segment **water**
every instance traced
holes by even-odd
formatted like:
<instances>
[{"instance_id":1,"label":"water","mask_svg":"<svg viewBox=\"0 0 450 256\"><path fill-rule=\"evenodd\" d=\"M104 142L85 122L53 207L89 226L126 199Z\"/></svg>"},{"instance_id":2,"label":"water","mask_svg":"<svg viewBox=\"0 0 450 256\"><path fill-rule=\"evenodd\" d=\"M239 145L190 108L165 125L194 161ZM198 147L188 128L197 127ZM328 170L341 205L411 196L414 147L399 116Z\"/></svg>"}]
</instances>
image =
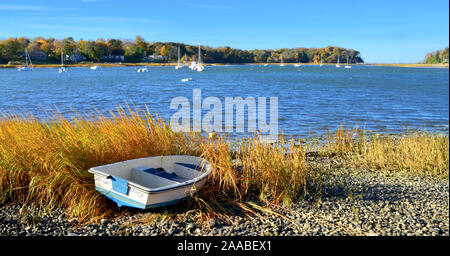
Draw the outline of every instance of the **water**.
<instances>
[{"instance_id":1,"label":"water","mask_svg":"<svg viewBox=\"0 0 450 256\"><path fill-rule=\"evenodd\" d=\"M305 136L312 134L321 134L327 129L333 130L340 125L363 127L368 130L398 132L408 128L449 133L449 69L360 66L355 66L351 69L337 68L333 66L303 66L299 68L272 66L235 65L237 66L207 66L204 72L191 71L187 67L177 71L172 67L149 67L147 73L138 73L134 67L110 67L95 71L88 68L69 68L67 73L59 74L56 68L43 68L35 69L31 72L19 72L15 69L0 69L0 112L30 112L39 117L46 118L45 111L59 109L64 115L76 109L80 113L97 110L105 113L119 106L133 105L139 108L146 106L152 111L167 119L177 111L169 108L172 99L178 96L188 97L192 105L193 89L199 87L202 91L202 99L211 96L216 96L224 103L225 97L278 97L279 105L279 130L288 135ZM187 82L182 82L182 78L193 78Z\"/></svg>"}]
</instances>

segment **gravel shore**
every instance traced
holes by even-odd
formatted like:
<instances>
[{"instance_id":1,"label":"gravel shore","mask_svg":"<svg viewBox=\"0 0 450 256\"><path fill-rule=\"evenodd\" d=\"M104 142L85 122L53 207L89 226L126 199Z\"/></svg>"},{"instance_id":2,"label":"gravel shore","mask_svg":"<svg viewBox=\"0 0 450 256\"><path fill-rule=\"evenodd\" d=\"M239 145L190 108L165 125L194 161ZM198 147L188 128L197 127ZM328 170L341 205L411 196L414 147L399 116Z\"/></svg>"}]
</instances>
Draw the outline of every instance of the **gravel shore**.
<instances>
[{"instance_id":1,"label":"gravel shore","mask_svg":"<svg viewBox=\"0 0 450 256\"><path fill-rule=\"evenodd\" d=\"M409 235L416 236L431 235L435 236L442 235L449 236L449 181L430 177L391 175L375 172L353 172L339 171L334 174L330 183L334 185L326 189L324 195L318 200L311 201L305 200L283 208L272 209L279 214L262 213L252 218L241 216L231 216L230 221L216 219L200 224L193 222L198 213L194 210L180 213L174 218L167 218L161 215L155 215L155 211L129 211L115 219L104 219L95 224L78 224L76 220L65 219L61 211L55 210L49 213L38 215L31 207L23 209L18 205L0 205L0 235L21 235L79 236L92 235L96 236L125 235L141 236L164 235L273 235L289 236L296 235L308 236L325 235L366 235L370 236L385 235Z\"/></svg>"}]
</instances>

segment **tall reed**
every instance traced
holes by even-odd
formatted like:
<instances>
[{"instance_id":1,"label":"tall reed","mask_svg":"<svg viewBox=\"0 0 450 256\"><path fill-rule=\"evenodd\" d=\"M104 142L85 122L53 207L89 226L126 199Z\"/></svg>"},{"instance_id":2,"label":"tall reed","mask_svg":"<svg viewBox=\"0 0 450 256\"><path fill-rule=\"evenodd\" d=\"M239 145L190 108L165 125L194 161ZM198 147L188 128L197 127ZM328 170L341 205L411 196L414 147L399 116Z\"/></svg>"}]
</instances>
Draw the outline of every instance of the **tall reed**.
<instances>
[{"instance_id":1,"label":"tall reed","mask_svg":"<svg viewBox=\"0 0 450 256\"><path fill-rule=\"evenodd\" d=\"M396 135L382 134L367 134L365 130L351 129L341 127L334 133L328 133L328 139L326 144L322 146L320 151L328 155L336 155L350 160L351 164L360 168L385 171L406 172L422 175L430 175L443 178L449 177L449 139L448 135L440 134L433 134L422 131L408 131L404 133Z\"/></svg>"},{"instance_id":2,"label":"tall reed","mask_svg":"<svg viewBox=\"0 0 450 256\"><path fill-rule=\"evenodd\" d=\"M243 140L239 148L233 151L230 143L220 138L214 143L206 143L202 144L203 156L209 160L213 166L212 179L217 192L239 200L243 198L258 198L264 201L277 204L284 200L292 201L299 197L307 194L308 182L313 182L315 176L306 161L304 149L293 141L285 141L283 137L276 145L269 144L262 141L258 135L254 138Z\"/></svg>"},{"instance_id":3,"label":"tall reed","mask_svg":"<svg viewBox=\"0 0 450 256\"><path fill-rule=\"evenodd\" d=\"M118 110L108 116L97 113L83 116L75 113L69 119L57 114L45 121L32 116L6 115L0 118L0 203L13 202L37 204L44 210L56 207L64 208L69 217L76 217L82 220L107 215L117 208L95 190L93 176L86 171L92 167L142 157L181 154L201 156L209 160L213 168L210 180L197 196L192 198L189 205L200 206L206 211L214 211L222 207L217 202L225 200L239 206L244 199L258 199L267 203L276 204L293 201L316 190L321 179L317 168L311 168L310 163L306 160L304 144L299 141L281 139L277 144L265 144L258 136L241 141L239 147L233 147L230 141L220 137L215 140L209 140L196 133L184 133L174 132L167 123L157 116L152 116L148 110L140 111L130 108ZM328 140L319 146L320 152L347 161L356 166L363 168L398 171L408 171L444 177L448 177L449 167L449 143L448 136L423 133L409 133L398 136L367 136L366 132L342 127L333 134L328 134Z\"/></svg>"},{"instance_id":4,"label":"tall reed","mask_svg":"<svg viewBox=\"0 0 450 256\"><path fill-rule=\"evenodd\" d=\"M152 117L149 112L139 113L128 108L128 114L124 109L119 109L116 114L112 113L110 118L99 114L84 117L75 114L70 121L62 116L55 116L52 120L44 122L32 116L5 116L0 119L0 203L9 201L26 202L33 202L45 209L50 209L54 207L62 207L66 209L69 215L83 219L89 216L98 216L107 211L103 198L95 191L92 175L86 171L92 167L135 158L158 155L181 154L200 154L198 147L191 145L197 135L191 134L191 138L179 133L174 133L166 123L159 118Z\"/></svg>"}]
</instances>

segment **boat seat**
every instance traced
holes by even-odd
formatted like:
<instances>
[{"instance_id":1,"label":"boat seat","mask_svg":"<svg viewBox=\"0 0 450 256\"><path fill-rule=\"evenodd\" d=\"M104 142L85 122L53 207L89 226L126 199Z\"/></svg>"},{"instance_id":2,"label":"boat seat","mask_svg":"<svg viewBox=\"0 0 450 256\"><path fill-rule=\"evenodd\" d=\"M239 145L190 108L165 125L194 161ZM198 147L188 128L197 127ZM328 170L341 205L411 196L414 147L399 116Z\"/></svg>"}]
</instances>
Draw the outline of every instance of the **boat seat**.
<instances>
[{"instance_id":1,"label":"boat seat","mask_svg":"<svg viewBox=\"0 0 450 256\"><path fill-rule=\"evenodd\" d=\"M141 171L158 176L159 177L174 181L179 182L181 182L179 183L189 180L185 178L179 176L174 173L170 173L166 172L163 168L148 168L147 169L143 169L139 170Z\"/></svg>"},{"instance_id":2,"label":"boat seat","mask_svg":"<svg viewBox=\"0 0 450 256\"><path fill-rule=\"evenodd\" d=\"M176 162L175 164L183 166L188 168L193 169L197 171L202 171L203 168L200 166L192 164L182 163Z\"/></svg>"}]
</instances>

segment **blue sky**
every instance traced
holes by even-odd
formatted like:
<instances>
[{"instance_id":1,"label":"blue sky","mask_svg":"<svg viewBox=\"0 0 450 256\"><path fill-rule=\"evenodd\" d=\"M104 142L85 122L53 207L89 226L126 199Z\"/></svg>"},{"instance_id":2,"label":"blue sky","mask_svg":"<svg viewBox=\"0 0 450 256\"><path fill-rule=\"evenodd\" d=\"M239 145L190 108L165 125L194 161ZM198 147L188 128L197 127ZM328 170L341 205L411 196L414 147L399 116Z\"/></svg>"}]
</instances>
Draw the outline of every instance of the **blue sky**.
<instances>
[{"instance_id":1,"label":"blue sky","mask_svg":"<svg viewBox=\"0 0 450 256\"><path fill-rule=\"evenodd\" d=\"M323 47L331 45L359 50L365 62L382 62L401 63L422 61L427 52L447 47L449 43L449 0L405 1L386 0L370 1L330 0L314 1L261 0L257 1L231 0L152 1L76 0L71 1L49 0L24 0L18 1L0 0L0 38L24 36L29 37L41 36L61 39L70 36L79 39L115 38L134 39L136 35L141 35L148 41L167 41L207 45L214 47L227 46L242 49L271 49L299 47Z\"/></svg>"}]
</instances>

